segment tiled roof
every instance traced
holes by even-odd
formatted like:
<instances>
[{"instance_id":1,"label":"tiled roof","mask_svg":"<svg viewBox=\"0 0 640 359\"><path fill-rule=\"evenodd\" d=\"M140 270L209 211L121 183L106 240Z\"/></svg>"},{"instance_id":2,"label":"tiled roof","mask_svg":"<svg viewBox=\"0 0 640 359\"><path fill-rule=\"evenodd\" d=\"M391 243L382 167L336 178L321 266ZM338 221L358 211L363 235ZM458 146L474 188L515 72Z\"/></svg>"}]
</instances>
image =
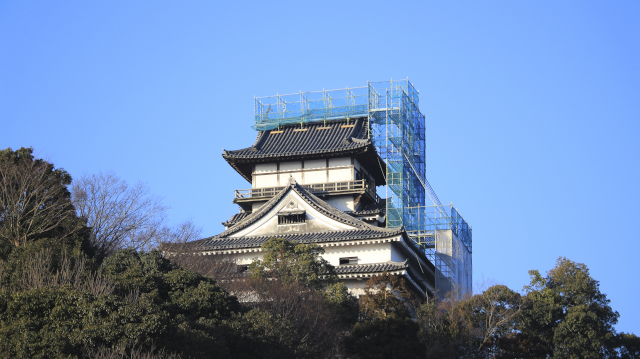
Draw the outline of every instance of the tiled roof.
<instances>
[{"instance_id":1,"label":"tiled roof","mask_svg":"<svg viewBox=\"0 0 640 359\"><path fill-rule=\"evenodd\" d=\"M235 214L227 221L222 223L225 227L229 227L245 218L252 213L248 212L241 212L236 214Z\"/></svg>"},{"instance_id":2,"label":"tiled roof","mask_svg":"<svg viewBox=\"0 0 640 359\"><path fill-rule=\"evenodd\" d=\"M356 118L349 121L345 120L326 122L315 122L306 124L302 130L299 125L290 125L281 127L279 131L274 130L260 131L254 144L250 147L238 150L230 151L223 150L223 158L247 180L251 181L252 164L257 162L284 161L307 158L332 157L355 155L359 157L362 162L368 163L367 168L371 173L378 184L384 184L384 176L380 168L383 163L379 157L367 132L367 118Z\"/></svg>"},{"instance_id":3,"label":"tiled roof","mask_svg":"<svg viewBox=\"0 0 640 359\"><path fill-rule=\"evenodd\" d=\"M198 241L190 242L191 249L208 250L255 248L259 247L265 242L274 237L283 238L288 240L306 244L313 243L336 242L357 240L380 239L403 234L402 228L397 228L392 230L380 231L373 229L367 229L336 231L311 232L292 234L277 234L265 236L234 237L220 238L212 237L204 239Z\"/></svg>"},{"instance_id":4,"label":"tiled roof","mask_svg":"<svg viewBox=\"0 0 640 359\"><path fill-rule=\"evenodd\" d=\"M356 219L332 206L317 197L290 178L289 183L277 194L257 210L245 216L223 232L215 236L192 242L191 246L211 248L231 248L258 247L265 241L274 236L282 237L305 243L317 243L331 241L342 241L371 238L385 238L405 233L403 227L390 229L373 226ZM235 233L249 226L259 220L283 199L289 191L294 191L308 204L323 215L342 223L356 228L351 230L324 232L312 232L286 235L282 234L275 234L267 236L249 237L230 237Z\"/></svg>"},{"instance_id":5,"label":"tiled roof","mask_svg":"<svg viewBox=\"0 0 640 359\"><path fill-rule=\"evenodd\" d=\"M388 272L406 269L409 267L407 261L403 262L396 262L391 261L383 263L366 264L348 265L341 265L335 267L337 274L371 273L377 273L386 271Z\"/></svg>"},{"instance_id":6,"label":"tiled roof","mask_svg":"<svg viewBox=\"0 0 640 359\"><path fill-rule=\"evenodd\" d=\"M346 211L347 214L354 216L362 216L373 215L377 214L384 215L386 214L386 199L380 199L379 203L369 203L365 205L359 205L355 211Z\"/></svg>"},{"instance_id":7,"label":"tiled roof","mask_svg":"<svg viewBox=\"0 0 640 359\"><path fill-rule=\"evenodd\" d=\"M393 230L372 226L366 223L356 219L340 210L330 205L314 195L310 192L301 186L290 176L290 183L257 210L252 213L223 232L211 238L222 238L227 237L245 228L254 223L273 208L290 190L294 191L316 210L328 217L343 223L354 227L358 229L372 229L381 232L396 232Z\"/></svg>"},{"instance_id":8,"label":"tiled roof","mask_svg":"<svg viewBox=\"0 0 640 359\"><path fill-rule=\"evenodd\" d=\"M342 127L348 124L345 120L325 124L321 122L309 123L303 129L307 131L299 131L301 126L291 125L281 128L282 133L271 133L275 130L265 131L259 131L257 139L253 146L235 151L225 151L222 156L229 159L247 159L280 157L304 154L327 153L339 151L347 151L364 148L373 144L367 137L365 117L348 122L354 127ZM318 129L328 127L330 129Z\"/></svg>"}]
</instances>

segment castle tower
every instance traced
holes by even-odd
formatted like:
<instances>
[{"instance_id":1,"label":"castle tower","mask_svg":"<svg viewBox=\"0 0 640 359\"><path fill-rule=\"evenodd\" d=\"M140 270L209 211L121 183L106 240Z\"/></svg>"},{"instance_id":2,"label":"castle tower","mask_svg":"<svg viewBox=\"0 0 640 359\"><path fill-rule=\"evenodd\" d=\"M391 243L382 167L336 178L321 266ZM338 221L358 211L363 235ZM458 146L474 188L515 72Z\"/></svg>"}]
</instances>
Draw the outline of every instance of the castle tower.
<instances>
[{"instance_id":1,"label":"castle tower","mask_svg":"<svg viewBox=\"0 0 640 359\"><path fill-rule=\"evenodd\" d=\"M314 243L324 248L324 258L336 267L339 276L354 294L361 294L366 280L385 271L404 277L416 293L425 296L441 295L455 287L462 293L471 291L471 229L453 207L442 206L425 178L425 147L424 116L417 110L418 95L407 80L384 85L369 83L367 87L257 98L255 125L258 134L252 146L237 150L223 151L223 157L248 183L247 188L235 190L233 202L239 206L239 212L223 223L225 231L217 235L190 243L190 247L204 254L230 256L236 261L239 272L245 270L254 258L262 256L261 245L270 238L279 237L303 243ZM425 206L425 194L434 201L434 206Z\"/></svg>"}]
</instances>

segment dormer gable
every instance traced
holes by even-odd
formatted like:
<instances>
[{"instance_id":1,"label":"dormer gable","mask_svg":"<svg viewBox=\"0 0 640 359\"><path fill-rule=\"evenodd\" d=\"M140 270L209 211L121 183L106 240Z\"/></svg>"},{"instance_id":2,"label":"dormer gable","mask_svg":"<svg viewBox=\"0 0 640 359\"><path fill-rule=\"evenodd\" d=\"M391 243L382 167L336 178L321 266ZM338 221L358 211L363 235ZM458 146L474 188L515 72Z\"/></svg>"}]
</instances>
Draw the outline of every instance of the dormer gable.
<instances>
[{"instance_id":1,"label":"dormer gable","mask_svg":"<svg viewBox=\"0 0 640 359\"><path fill-rule=\"evenodd\" d=\"M291 176L287 186L257 210L237 222L220 234L209 239L213 240L224 238L231 238L279 235L289 233L313 233L339 231L373 230L386 233L390 230L370 225L343 212L317 197L300 185Z\"/></svg>"}]
</instances>

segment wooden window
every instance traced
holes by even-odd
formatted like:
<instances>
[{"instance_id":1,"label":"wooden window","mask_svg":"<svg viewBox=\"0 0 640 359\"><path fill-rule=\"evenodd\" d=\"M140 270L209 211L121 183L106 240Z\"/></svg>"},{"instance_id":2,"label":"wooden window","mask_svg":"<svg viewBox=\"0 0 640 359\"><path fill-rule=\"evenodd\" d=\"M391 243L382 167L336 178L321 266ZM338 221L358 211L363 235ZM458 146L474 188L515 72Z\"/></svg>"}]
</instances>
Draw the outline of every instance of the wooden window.
<instances>
[{"instance_id":1,"label":"wooden window","mask_svg":"<svg viewBox=\"0 0 640 359\"><path fill-rule=\"evenodd\" d=\"M278 225L292 224L301 223L305 223L306 217L305 219L305 214L303 211L303 213L282 214L282 213L278 214Z\"/></svg>"}]
</instances>

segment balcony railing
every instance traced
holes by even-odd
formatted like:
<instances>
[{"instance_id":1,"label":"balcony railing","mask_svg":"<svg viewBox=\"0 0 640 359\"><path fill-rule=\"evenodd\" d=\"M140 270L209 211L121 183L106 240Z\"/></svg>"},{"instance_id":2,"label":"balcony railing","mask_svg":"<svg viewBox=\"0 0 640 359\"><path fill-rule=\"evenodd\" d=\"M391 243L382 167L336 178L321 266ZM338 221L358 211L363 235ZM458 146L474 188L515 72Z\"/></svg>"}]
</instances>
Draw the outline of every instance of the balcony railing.
<instances>
[{"instance_id":1,"label":"balcony railing","mask_svg":"<svg viewBox=\"0 0 640 359\"><path fill-rule=\"evenodd\" d=\"M353 181L348 181L312 184L301 184L301 186L315 194L337 194L358 191L366 191L377 203L380 199L375 190L366 180L355 180ZM256 188L235 190L235 200L248 199L269 198L274 196L282 190L285 186L280 186L276 187Z\"/></svg>"}]
</instances>

